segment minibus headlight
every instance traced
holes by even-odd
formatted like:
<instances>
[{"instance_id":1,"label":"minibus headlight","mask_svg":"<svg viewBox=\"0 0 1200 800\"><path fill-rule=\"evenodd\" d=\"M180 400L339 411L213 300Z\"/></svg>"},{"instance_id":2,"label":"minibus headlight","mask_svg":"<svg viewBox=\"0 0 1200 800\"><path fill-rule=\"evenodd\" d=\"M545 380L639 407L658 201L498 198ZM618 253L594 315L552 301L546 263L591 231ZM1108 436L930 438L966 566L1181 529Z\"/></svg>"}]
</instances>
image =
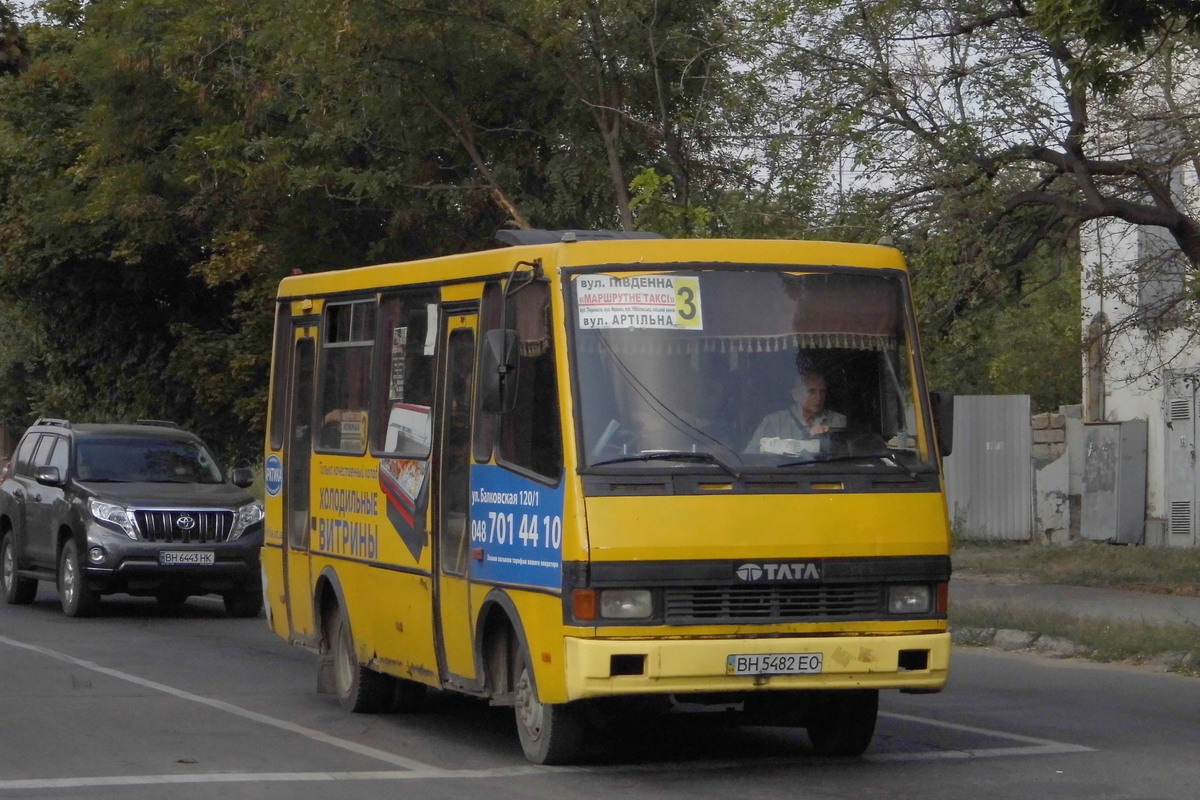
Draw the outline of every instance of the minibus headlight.
<instances>
[{"instance_id":1,"label":"minibus headlight","mask_svg":"<svg viewBox=\"0 0 1200 800\"><path fill-rule=\"evenodd\" d=\"M653 606L650 590L615 589L600 591L600 617L607 619L639 619L650 618Z\"/></svg>"},{"instance_id":2,"label":"minibus headlight","mask_svg":"<svg viewBox=\"0 0 1200 800\"><path fill-rule=\"evenodd\" d=\"M904 584L899 584L888 587L888 602L887 609L889 614L907 615L927 613L931 611L932 594L929 586L925 584L910 585Z\"/></svg>"}]
</instances>

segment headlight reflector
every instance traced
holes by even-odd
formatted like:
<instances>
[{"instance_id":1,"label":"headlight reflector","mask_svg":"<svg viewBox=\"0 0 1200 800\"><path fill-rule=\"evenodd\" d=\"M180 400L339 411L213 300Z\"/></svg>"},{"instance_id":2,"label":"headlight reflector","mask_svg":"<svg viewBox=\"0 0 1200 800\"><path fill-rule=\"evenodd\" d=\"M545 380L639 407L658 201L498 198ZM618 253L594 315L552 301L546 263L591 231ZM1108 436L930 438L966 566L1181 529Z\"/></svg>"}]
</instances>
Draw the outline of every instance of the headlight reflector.
<instances>
[{"instance_id":1,"label":"headlight reflector","mask_svg":"<svg viewBox=\"0 0 1200 800\"><path fill-rule=\"evenodd\" d=\"M259 501L255 501L238 509L233 529L229 536L229 542L237 539L248 529L265 518L264 505Z\"/></svg>"},{"instance_id":2,"label":"headlight reflector","mask_svg":"<svg viewBox=\"0 0 1200 800\"><path fill-rule=\"evenodd\" d=\"M116 527L123 531L130 539L139 540L137 525L132 513L125 507L91 498L88 502L89 513L97 520Z\"/></svg>"},{"instance_id":3,"label":"headlight reflector","mask_svg":"<svg viewBox=\"0 0 1200 800\"><path fill-rule=\"evenodd\" d=\"M600 617L607 619L643 619L648 618L652 615L653 607L651 593L647 590L625 589L609 589L600 591Z\"/></svg>"},{"instance_id":4,"label":"headlight reflector","mask_svg":"<svg viewBox=\"0 0 1200 800\"><path fill-rule=\"evenodd\" d=\"M889 614L906 615L929 613L932 607L931 603L932 599L930 588L927 584L908 585L904 584L897 584L888 587L888 600L887 609Z\"/></svg>"}]
</instances>

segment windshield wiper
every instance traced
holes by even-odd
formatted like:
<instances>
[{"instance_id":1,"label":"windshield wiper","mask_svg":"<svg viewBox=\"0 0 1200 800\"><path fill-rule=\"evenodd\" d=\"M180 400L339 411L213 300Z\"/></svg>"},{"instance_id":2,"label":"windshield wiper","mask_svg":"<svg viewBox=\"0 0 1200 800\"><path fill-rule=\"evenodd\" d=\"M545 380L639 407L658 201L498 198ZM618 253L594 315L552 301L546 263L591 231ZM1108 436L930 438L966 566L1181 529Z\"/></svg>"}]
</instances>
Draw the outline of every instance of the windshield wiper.
<instances>
[{"instance_id":1,"label":"windshield wiper","mask_svg":"<svg viewBox=\"0 0 1200 800\"><path fill-rule=\"evenodd\" d=\"M869 452L854 454L835 454L823 457L815 457L811 459L786 462L776 466L780 468L821 464L836 462L843 462L863 460L877 460L906 474L913 480L918 480L918 473L910 467L904 464L891 452Z\"/></svg>"},{"instance_id":2,"label":"windshield wiper","mask_svg":"<svg viewBox=\"0 0 1200 800\"><path fill-rule=\"evenodd\" d=\"M701 461L717 465L736 478L740 478L740 473L730 465L710 452L704 451L679 451L657 450L622 456L594 463L589 466L594 467L622 463L657 460L684 460Z\"/></svg>"}]
</instances>

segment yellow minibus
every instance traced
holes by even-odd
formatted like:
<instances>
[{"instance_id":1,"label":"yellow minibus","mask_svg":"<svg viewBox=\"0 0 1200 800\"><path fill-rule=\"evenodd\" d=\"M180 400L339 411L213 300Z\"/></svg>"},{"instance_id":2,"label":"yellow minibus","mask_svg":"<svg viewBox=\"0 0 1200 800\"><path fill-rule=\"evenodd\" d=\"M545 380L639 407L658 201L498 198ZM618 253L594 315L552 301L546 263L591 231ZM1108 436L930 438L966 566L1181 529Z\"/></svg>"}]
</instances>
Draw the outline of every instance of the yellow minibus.
<instances>
[{"instance_id":1,"label":"yellow minibus","mask_svg":"<svg viewBox=\"0 0 1200 800\"><path fill-rule=\"evenodd\" d=\"M262 566L269 626L280 636L318 654L318 687L355 713L410 709L428 688L460 692L513 708L521 746L533 763L569 763L605 721L665 710L720 708L748 722L804 727L815 753L856 756L871 744L881 689L933 693L945 686L950 652L946 602L950 575L949 530L939 457L949 451L953 396L926 390L905 260L891 247L823 242L671 239L602 231L501 231L502 247L454 256L287 277L279 286L265 459L266 517Z\"/></svg>"}]
</instances>

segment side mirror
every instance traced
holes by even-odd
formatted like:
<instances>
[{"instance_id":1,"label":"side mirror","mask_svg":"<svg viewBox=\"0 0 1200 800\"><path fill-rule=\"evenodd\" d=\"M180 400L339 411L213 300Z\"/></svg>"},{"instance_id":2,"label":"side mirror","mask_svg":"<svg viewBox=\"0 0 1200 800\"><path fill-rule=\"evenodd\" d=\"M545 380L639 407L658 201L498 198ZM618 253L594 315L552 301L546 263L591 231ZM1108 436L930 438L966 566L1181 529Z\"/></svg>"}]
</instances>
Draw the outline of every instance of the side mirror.
<instances>
[{"instance_id":1,"label":"side mirror","mask_svg":"<svg viewBox=\"0 0 1200 800\"><path fill-rule=\"evenodd\" d=\"M934 427L940 454L943 457L950 455L952 451L953 440L954 402L954 392L947 390L931 390L929 395Z\"/></svg>"},{"instance_id":2,"label":"side mirror","mask_svg":"<svg viewBox=\"0 0 1200 800\"><path fill-rule=\"evenodd\" d=\"M231 475L231 480L232 484L240 488L249 488L254 482L255 478L253 470L249 468L242 467L233 469Z\"/></svg>"},{"instance_id":3,"label":"side mirror","mask_svg":"<svg viewBox=\"0 0 1200 800\"><path fill-rule=\"evenodd\" d=\"M34 474L34 478L37 483L48 486L55 487L62 486L64 482L61 475L59 468L54 466L42 466L36 468Z\"/></svg>"},{"instance_id":4,"label":"side mirror","mask_svg":"<svg viewBox=\"0 0 1200 800\"><path fill-rule=\"evenodd\" d=\"M488 330L484 335L483 346L480 361L480 375L481 409L488 413L507 413L515 407L518 380L517 333L514 329Z\"/></svg>"}]
</instances>

